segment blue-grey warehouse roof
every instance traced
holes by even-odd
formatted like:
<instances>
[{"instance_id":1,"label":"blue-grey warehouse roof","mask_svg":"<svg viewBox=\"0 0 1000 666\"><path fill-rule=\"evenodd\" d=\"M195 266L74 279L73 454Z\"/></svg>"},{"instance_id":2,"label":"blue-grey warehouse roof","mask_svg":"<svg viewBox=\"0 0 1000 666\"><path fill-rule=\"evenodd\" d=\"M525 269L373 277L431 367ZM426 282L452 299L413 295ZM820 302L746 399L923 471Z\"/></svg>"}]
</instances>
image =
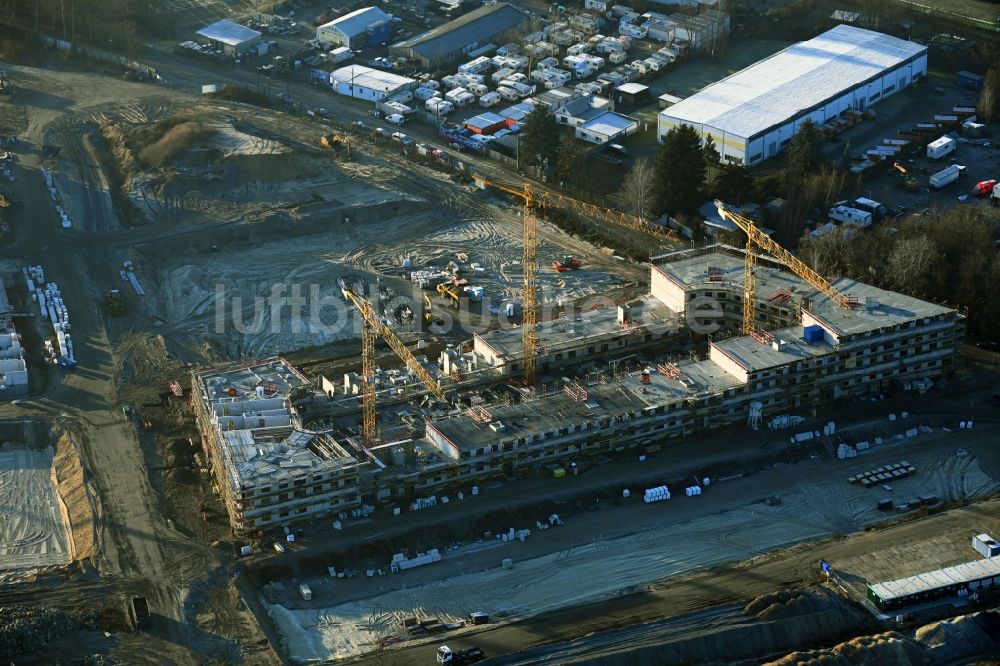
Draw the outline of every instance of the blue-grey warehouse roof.
<instances>
[{"instance_id":1,"label":"blue-grey warehouse roof","mask_svg":"<svg viewBox=\"0 0 1000 666\"><path fill-rule=\"evenodd\" d=\"M506 3L498 3L481 7L441 26L394 45L397 49L411 49L425 58L432 59L441 57L472 44L488 40L496 35L521 25L528 20L528 16L520 10Z\"/></svg>"}]
</instances>

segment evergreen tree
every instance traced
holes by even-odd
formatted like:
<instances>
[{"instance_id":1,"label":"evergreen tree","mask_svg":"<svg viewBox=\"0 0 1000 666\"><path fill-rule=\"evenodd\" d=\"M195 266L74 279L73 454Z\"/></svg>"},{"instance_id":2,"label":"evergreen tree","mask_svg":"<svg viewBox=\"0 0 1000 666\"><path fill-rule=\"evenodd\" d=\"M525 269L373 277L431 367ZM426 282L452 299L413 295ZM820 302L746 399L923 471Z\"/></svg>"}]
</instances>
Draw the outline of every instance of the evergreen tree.
<instances>
[{"instance_id":1,"label":"evergreen tree","mask_svg":"<svg viewBox=\"0 0 1000 666\"><path fill-rule=\"evenodd\" d=\"M803 178L814 172L819 166L822 160L821 150L823 141L823 136L811 120L807 118L799 127L791 140L789 150L789 162L786 173L786 183L790 188L794 188L801 182Z\"/></svg>"},{"instance_id":2,"label":"evergreen tree","mask_svg":"<svg viewBox=\"0 0 1000 666\"><path fill-rule=\"evenodd\" d=\"M750 170L745 165L728 163L720 166L720 172L715 185L719 198L739 205L752 196L755 184Z\"/></svg>"},{"instance_id":3,"label":"evergreen tree","mask_svg":"<svg viewBox=\"0 0 1000 666\"><path fill-rule=\"evenodd\" d=\"M588 149L583 143L576 139L572 133L567 132L562 135L558 148L558 153L555 164L559 177L566 182L579 186L584 185L588 179L584 176L587 169L587 157Z\"/></svg>"},{"instance_id":4,"label":"evergreen tree","mask_svg":"<svg viewBox=\"0 0 1000 666\"><path fill-rule=\"evenodd\" d=\"M554 166L559 151L560 139L559 127L554 116L549 114L541 105L537 105L526 118L522 134L520 148L524 161L534 164L543 164L547 162L549 166Z\"/></svg>"},{"instance_id":5,"label":"evergreen tree","mask_svg":"<svg viewBox=\"0 0 1000 666\"><path fill-rule=\"evenodd\" d=\"M705 178L705 156L698 132L688 124L672 129L664 136L662 144L657 154L654 169L655 210L672 215L695 212L701 203L702 195L702 188Z\"/></svg>"},{"instance_id":6,"label":"evergreen tree","mask_svg":"<svg viewBox=\"0 0 1000 666\"><path fill-rule=\"evenodd\" d=\"M709 185L714 183L715 177L721 167L721 155L712 137L706 135L703 145L703 152L705 160L706 172Z\"/></svg>"}]
</instances>

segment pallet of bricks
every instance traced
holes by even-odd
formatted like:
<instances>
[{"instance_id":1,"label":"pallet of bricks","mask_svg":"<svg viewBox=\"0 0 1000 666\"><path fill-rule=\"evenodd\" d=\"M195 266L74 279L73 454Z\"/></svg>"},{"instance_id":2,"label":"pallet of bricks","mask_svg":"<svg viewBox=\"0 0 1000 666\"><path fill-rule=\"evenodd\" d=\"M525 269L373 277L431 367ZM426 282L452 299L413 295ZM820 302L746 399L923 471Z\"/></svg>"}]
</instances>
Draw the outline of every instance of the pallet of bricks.
<instances>
[{"instance_id":1,"label":"pallet of bricks","mask_svg":"<svg viewBox=\"0 0 1000 666\"><path fill-rule=\"evenodd\" d=\"M916 468L905 460L898 463L882 466L863 473L848 478L849 483L862 485L867 488L908 477L916 474Z\"/></svg>"}]
</instances>

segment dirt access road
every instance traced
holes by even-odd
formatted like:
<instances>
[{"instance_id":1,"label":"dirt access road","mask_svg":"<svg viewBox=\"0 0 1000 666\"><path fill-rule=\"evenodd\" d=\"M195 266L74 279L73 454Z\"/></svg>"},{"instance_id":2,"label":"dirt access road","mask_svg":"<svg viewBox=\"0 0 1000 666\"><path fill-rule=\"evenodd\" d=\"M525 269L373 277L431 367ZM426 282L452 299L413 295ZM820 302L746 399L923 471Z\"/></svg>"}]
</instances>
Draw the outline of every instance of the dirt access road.
<instances>
[{"instance_id":1,"label":"dirt access road","mask_svg":"<svg viewBox=\"0 0 1000 666\"><path fill-rule=\"evenodd\" d=\"M148 596L154 617L153 630L141 640L125 639L132 664L147 660L159 663L193 663L223 647L231 654L231 641L197 632L185 616L184 603L190 586L222 565L210 549L187 539L168 527L149 482L144 457L132 424L124 421L116 401L113 357L99 306L100 296L94 276L109 270L101 235L61 229L41 173L41 140L45 127L65 114L85 112L88 107L106 104L108 100L136 101L163 93L154 87L128 83L105 77L6 66L19 85L16 94L5 104L23 107L28 126L20 128L15 192L23 204L13 212L16 240L0 252L0 258L21 264L43 264L49 281L57 282L70 312L78 366L55 381L45 393L16 407L6 404L0 407L0 418L27 416L59 419L78 432L84 444L84 463L91 472L100 495L100 553L95 564L101 576L117 582L117 589ZM107 190L100 190L97 178L84 182L86 219L103 222L96 227L108 228L113 211ZM52 586L66 586L65 581L55 580ZM21 603L33 603L29 595Z\"/></svg>"}]
</instances>

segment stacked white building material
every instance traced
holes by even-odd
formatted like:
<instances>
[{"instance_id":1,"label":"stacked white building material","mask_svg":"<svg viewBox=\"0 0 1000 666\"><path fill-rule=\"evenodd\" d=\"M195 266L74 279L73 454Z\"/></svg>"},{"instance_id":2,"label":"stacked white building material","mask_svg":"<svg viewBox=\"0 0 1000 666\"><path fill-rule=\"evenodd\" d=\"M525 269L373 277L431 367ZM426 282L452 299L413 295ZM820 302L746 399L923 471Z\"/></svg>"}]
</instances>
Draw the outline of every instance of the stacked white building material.
<instances>
[{"instance_id":1,"label":"stacked white building material","mask_svg":"<svg viewBox=\"0 0 1000 666\"><path fill-rule=\"evenodd\" d=\"M671 499L671 495L667 486L663 484L663 486L654 487L646 490L644 494L644 502L649 503Z\"/></svg>"},{"instance_id":2,"label":"stacked white building material","mask_svg":"<svg viewBox=\"0 0 1000 666\"><path fill-rule=\"evenodd\" d=\"M29 291L38 304L40 313L43 320L47 320L52 326L56 341L56 345L51 350L50 361L67 367L72 367L76 362L72 339L69 332L71 328L67 308L56 283L46 283L44 275L44 269L40 266L25 267L22 272L28 286Z\"/></svg>"}]
</instances>

